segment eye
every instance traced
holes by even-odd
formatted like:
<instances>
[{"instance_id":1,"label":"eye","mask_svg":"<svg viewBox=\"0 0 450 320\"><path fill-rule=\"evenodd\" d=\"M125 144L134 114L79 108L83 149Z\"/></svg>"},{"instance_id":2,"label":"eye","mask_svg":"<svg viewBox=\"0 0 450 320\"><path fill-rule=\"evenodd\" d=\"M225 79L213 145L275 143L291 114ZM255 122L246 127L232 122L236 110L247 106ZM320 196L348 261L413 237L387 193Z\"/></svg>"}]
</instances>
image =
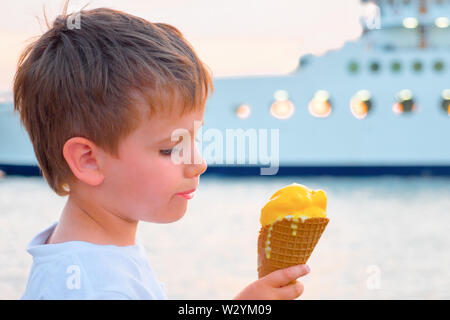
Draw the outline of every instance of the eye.
<instances>
[{"instance_id":1,"label":"eye","mask_svg":"<svg viewBox=\"0 0 450 320\"><path fill-rule=\"evenodd\" d=\"M165 155L163 156L167 156L171 155L171 154L173 150L174 149L167 149L163 150L160 150L160 154Z\"/></svg>"},{"instance_id":2,"label":"eye","mask_svg":"<svg viewBox=\"0 0 450 320\"><path fill-rule=\"evenodd\" d=\"M168 156L170 156L174 150L174 149L178 147L176 145L175 148L168 149L164 149L159 151L161 155ZM196 136L195 141L199 143L201 142L199 138L198 139ZM180 146L181 148L181 143Z\"/></svg>"}]
</instances>

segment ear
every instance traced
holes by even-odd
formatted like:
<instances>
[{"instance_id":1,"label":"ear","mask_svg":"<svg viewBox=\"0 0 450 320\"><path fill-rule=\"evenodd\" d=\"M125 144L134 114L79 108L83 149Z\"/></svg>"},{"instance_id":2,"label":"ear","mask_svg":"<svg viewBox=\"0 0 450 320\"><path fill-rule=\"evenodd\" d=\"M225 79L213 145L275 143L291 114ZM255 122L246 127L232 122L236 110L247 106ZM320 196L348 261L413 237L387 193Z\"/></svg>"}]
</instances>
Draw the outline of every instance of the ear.
<instances>
[{"instance_id":1,"label":"ear","mask_svg":"<svg viewBox=\"0 0 450 320\"><path fill-rule=\"evenodd\" d=\"M63 155L67 163L75 176L80 180L92 186L100 185L104 181L104 176L102 172L103 154L97 146L88 139L80 137L73 137L66 141L63 148Z\"/></svg>"}]
</instances>

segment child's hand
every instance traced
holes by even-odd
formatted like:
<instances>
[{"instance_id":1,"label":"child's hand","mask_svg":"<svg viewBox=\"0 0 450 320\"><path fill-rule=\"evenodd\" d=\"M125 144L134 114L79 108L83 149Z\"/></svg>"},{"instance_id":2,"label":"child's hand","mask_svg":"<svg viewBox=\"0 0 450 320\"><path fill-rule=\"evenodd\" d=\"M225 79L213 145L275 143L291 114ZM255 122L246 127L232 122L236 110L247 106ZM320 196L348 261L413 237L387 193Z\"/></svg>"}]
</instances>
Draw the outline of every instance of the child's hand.
<instances>
[{"instance_id":1,"label":"child's hand","mask_svg":"<svg viewBox=\"0 0 450 320\"><path fill-rule=\"evenodd\" d=\"M295 266L275 271L252 283L239 293L234 299L237 300L291 300L300 296L304 290L303 283L294 280L309 273L310 269L307 265L298 265ZM289 282L293 281L293 283Z\"/></svg>"}]
</instances>

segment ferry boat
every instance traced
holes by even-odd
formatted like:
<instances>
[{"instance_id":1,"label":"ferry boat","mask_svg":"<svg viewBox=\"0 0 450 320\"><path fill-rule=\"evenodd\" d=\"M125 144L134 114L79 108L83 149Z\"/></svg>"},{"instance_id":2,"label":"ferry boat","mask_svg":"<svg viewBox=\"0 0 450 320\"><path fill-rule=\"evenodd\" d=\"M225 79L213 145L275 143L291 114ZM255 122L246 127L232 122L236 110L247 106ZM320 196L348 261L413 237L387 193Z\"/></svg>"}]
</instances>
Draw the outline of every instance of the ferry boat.
<instances>
[{"instance_id":1,"label":"ferry boat","mask_svg":"<svg viewBox=\"0 0 450 320\"><path fill-rule=\"evenodd\" d=\"M376 12L363 22L364 31L359 40L346 43L341 49L329 51L323 56L301 56L297 70L288 75L260 77L231 77L214 79L215 92L206 104L205 123L200 132L202 154L208 164L207 173L238 175L323 175L450 175L450 149L447 144L450 130L450 0L379 0L381 1L362 1ZM12 103L2 103L0 107L0 169L9 174L35 175L40 173L29 139L12 110Z\"/></svg>"}]
</instances>

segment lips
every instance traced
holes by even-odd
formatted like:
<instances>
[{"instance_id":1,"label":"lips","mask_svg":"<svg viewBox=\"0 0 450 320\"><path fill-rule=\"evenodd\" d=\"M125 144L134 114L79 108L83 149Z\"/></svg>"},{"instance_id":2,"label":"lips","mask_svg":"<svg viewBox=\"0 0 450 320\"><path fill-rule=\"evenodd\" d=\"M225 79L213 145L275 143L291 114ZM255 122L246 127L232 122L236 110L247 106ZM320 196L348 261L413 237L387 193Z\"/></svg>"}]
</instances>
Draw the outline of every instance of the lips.
<instances>
[{"instance_id":1,"label":"lips","mask_svg":"<svg viewBox=\"0 0 450 320\"><path fill-rule=\"evenodd\" d=\"M188 199L188 200L193 198L194 194L194 193L196 189L193 189L183 192L175 194L186 199Z\"/></svg>"}]
</instances>

